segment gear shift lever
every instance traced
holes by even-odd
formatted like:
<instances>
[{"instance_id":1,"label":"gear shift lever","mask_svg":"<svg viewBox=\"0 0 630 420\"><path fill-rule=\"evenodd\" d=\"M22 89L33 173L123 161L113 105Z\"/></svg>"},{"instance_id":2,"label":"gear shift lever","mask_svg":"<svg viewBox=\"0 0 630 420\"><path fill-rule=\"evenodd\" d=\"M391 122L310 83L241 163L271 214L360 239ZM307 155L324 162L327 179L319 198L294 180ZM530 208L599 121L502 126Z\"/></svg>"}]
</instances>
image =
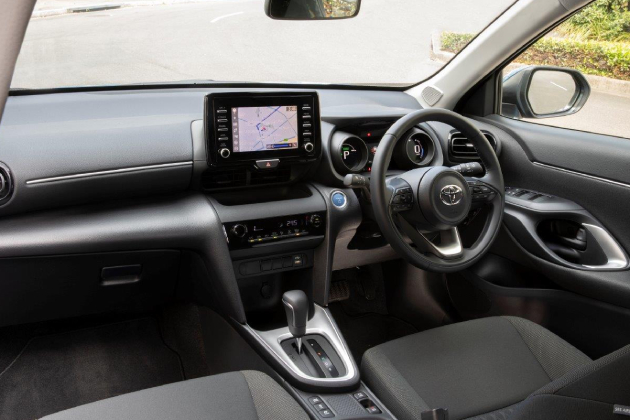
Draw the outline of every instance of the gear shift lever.
<instances>
[{"instance_id":1,"label":"gear shift lever","mask_svg":"<svg viewBox=\"0 0 630 420\"><path fill-rule=\"evenodd\" d=\"M302 337L306 334L306 330L309 308L309 303L306 294L301 290L294 290L283 293L282 302L285 308L288 324L289 332L295 337L298 353L302 353Z\"/></svg>"}]
</instances>

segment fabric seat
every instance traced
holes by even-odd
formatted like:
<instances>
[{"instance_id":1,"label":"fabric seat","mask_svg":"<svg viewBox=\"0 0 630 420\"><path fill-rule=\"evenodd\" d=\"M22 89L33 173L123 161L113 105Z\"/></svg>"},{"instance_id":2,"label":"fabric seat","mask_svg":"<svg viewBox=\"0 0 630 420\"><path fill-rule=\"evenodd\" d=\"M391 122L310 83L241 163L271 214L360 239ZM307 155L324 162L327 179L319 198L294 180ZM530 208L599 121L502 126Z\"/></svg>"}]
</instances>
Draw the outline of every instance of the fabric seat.
<instances>
[{"instance_id":1,"label":"fabric seat","mask_svg":"<svg viewBox=\"0 0 630 420\"><path fill-rule=\"evenodd\" d=\"M390 410L401 420L419 419L423 411L438 408L447 408L451 420L474 418L475 420L506 419L517 404L523 401L532 393L573 370L593 362L587 356L554 334L540 326L525 319L513 317L493 317L459 323L422 332L386 343L368 350L364 355L361 368L363 379Z\"/></svg>"},{"instance_id":2,"label":"fabric seat","mask_svg":"<svg viewBox=\"0 0 630 420\"><path fill-rule=\"evenodd\" d=\"M180 382L127 394L66 410L43 418L47 420L162 420L287 420L309 420L308 416L294 399L277 383L264 373L253 371L228 373Z\"/></svg>"}]
</instances>

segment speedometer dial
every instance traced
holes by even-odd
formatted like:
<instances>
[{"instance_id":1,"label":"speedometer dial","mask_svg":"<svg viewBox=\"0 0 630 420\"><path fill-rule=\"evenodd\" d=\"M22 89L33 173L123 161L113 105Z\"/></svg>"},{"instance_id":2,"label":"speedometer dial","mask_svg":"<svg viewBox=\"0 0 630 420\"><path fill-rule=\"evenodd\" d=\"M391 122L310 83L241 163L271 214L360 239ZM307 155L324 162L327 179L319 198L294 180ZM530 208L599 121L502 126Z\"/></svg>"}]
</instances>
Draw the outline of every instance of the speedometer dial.
<instances>
[{"instance_id":1,"label":"speedometer dial","mask_svg":"<svg viewBox=\"0 0 630 420\"><path fill-rule=\"evenodd\" d=\"M399 142L394 153L395 162L403 169L410 169L415 167L428 165L433 159L435 152L435 146L431 137L424 131L415 127L407 133Z\"/></svg>"},{"instance_id":2,"label":"speedometer dial","mask_svg":"<svg viewBox=\"0 0 630 420\"><path fill-rule=\"evenodd\" d=\"M410 136L406 141L406 153L410 161L416 164L420 164L426 156L427 151L423 143L422 139L416 136Z\"/></svg>"}]
</instances>

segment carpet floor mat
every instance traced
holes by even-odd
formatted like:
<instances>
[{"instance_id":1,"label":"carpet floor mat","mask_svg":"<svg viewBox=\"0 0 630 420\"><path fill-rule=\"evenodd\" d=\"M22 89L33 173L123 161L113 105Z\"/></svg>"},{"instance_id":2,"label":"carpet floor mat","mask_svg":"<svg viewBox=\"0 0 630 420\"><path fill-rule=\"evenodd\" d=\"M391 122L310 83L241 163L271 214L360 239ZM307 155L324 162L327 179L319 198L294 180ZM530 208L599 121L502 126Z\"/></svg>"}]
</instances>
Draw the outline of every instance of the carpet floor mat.
<instances>
[{"instance_id":1,"label":"carpet floor mat","mask_svg":"<svg viewBox=\"0 0 630 420\"><path fill-rule=\"evenodd\" d=\"M164 344L157 321L153 318L143 318L118 323L49 335L34 336L27 340L21 350L0 372L0 420L30 420L84 404L123 394L183 380L182 365L178 356Z\"/></svg>"}]
</instances>

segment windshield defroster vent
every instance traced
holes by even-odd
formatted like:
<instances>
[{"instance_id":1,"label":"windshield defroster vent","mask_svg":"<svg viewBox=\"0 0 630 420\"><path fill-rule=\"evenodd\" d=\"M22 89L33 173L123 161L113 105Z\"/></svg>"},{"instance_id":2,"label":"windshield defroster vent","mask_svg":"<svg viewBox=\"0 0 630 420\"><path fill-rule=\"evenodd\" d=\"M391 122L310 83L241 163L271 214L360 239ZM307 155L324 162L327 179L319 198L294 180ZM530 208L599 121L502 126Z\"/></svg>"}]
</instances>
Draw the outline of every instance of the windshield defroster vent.
<instances>
[{"instance_id":1,"label":"windshield defroster vent","mask_svg":"<svg viewBox=\"0 0 630 420\"><path fill-rule=\"evenodd\" d=\"M463 160L479 160L479 156L471 141L461 133L457 131L452 131L449 136L449 152L452 158ZM488 132L482 131L482 132L490 143L494 150L497 151L498 144L495 136Z\"/></svg>"}]
</instances>

